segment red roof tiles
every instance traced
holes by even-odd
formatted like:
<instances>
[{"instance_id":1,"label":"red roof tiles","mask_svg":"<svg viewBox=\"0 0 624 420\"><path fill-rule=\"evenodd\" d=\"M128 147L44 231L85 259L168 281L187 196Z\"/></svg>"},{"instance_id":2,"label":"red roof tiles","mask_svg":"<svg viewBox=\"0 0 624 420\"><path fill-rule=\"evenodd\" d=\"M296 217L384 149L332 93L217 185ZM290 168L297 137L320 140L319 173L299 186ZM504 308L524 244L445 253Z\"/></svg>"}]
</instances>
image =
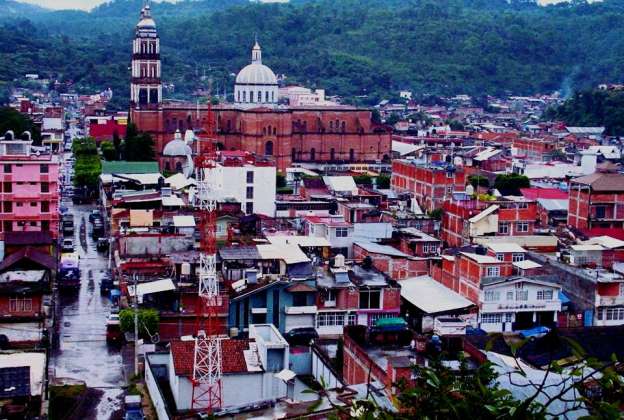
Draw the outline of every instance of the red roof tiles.
<instances>
[{"instance_id":1,"label":"red roof tiles","mask_svg":"<svg viewBox=\"0 0 624 420\"><path fill-rule=\"evenodd\" d=\"M249 349L249 340L225 339L221 342L222 369L223 374L243 373L248 371L243 351ZM175 374L179 376L192 376L194 359L194 341L182 341L178 340L171 342L171 352L173 360Z\"/></svg>"}]
</instances>

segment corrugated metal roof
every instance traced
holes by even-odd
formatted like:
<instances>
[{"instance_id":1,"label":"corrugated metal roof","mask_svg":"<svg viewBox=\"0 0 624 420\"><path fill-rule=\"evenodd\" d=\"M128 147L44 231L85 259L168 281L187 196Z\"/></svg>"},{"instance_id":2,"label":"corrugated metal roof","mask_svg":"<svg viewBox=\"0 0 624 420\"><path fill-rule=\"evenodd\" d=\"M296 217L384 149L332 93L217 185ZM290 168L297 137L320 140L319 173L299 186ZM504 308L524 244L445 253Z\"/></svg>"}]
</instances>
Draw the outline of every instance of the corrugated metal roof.
<instances>
[{"instance_id":1,"label":"corrugated metal roof","mask_svg":"<svg viewBox=\"0 0 624 420\"><path fill-rule=\"evenodd\" d=\"M401 286L401 297L426 313L431 314L463 309L475 305L463 296L439 283L429 276L428 275L398 281Z\"/></svg>"},{"instance_id":2,"label":"corrugated metal roof","mask_svg":"<svg viewBox=\"0 0 624 420\"><path fill-rule=\"evenodd\" d=\"M385 255L397 257L401 257L408 258L411 256L406 254L399 250L391 246L387 245L383 245L371 242L367 242L361 241L363 242L356 242L353 244L362 248L368 252Z\"/></svg>"}]
</instances>

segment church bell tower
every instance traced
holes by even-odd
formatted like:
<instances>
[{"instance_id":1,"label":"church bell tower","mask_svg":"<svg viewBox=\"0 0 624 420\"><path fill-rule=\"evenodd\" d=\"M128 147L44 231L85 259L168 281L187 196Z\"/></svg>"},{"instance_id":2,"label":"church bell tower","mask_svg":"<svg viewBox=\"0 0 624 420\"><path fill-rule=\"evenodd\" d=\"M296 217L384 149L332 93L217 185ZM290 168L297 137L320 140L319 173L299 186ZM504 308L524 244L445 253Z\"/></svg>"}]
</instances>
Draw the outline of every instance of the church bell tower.
<instances>
[{"instance_id":1,"label":"church bell tower","mask_svg":"<svg viewBox=\"0 0 624 420\"><path fill-rule=\"evenodd\" d=\"M157 109L162 102L161 62L160 59L160 42L156 28L155 22L151 16L150 4L146 4L144 8L141 10L140 19L136 27L135 37L133 43L133 48L131 72L131 92L130 99L132 109Z\"/></svg>"}]
</instances>

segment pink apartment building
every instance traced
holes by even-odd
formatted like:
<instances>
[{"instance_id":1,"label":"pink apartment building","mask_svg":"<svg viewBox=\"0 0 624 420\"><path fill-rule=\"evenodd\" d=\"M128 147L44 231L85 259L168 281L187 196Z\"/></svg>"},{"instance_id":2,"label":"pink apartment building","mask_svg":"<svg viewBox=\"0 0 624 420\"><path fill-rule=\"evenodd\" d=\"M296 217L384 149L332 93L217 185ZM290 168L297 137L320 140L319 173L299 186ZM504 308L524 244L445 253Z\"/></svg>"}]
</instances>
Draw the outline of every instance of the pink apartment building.
<instances>
[{"instance_id":1,"label":"pink apartment building","mask_svg":"<svg viewBox=\"0 0 624 420\"><path fill-rule=\"evenodd\" d=\"M4 240L4 232L39 231L49 231L53 238L57 238L59 230L59 194L58 190L59 168L59 160L57 156L33 151L31 139L24 140L17 137L9 130L0 141L0 239ZM25 132L25 138L29 138L29 134Z\"/></svg>"}]
</instances>

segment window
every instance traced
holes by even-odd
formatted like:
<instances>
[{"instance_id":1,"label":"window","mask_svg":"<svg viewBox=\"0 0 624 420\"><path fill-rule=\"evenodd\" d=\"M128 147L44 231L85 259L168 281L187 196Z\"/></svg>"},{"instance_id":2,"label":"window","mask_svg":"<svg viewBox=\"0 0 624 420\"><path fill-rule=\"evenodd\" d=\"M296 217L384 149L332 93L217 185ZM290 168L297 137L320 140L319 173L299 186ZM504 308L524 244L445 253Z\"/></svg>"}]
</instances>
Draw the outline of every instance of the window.
<instances>
[{"instance_id":1,"label":"window","mask_svg":"<svg viewBox=\"0 0 624 420\"><path fill-rule=\"evenodd\" d=\"M502 319L503 314L499 313L485 313L481 314L481 323L488 324L492 324L501 323L503 318Z\"/></svg>"},{"instance_id":2,"label":"window","mask_svg":"<svg viewBox=\"0 0 624 420\"><path fill-rule=\"evenodd\" d=\"M500 298L500 292L496 291L485 291L484 296L484 300L487 302L491 302L498 301Z\"/></svg>"},{"instance_id":3,"label":"window","mask_svg":"<svg viewBox=\"0 0 624 420\"><path fill-rule=\"evenodd\" d=\"M294 307L298 307L307 306L307 293L303 292L295 292L297 293L292 293L292 304Z\"/></svg>"},{"instance_id":4,"label":"window","mask_svg":"<svg viewBox=\"0 0 624 420\"><path fill-rule=\"evenodd\" d=\"M37 222L33 221L32 221L29 223L31 227L35 227L37 226Z\"/></svg>"},{"instance_id":5,"label":"window","mask_svg":"<svg viewBox=\"0 0 624 420\"><path fill-rule=\"evenodd\" d=\"M606 209L605 206L596 206L595 209L595 217L599 219L605 218L606 213Z\"/></svg>"},{"instance_id":6,"label":"window","mask_svg":"<svg viewBox=\"0 0 624 420\"><path fill-rule=\"evenodd\" d=\"M357 314L355 313L349 313L347 316L347 325L356 325L357 323Z\"/></svg>"},{"instance_id":7,"label":"window","mask_svg":"<svg viewBox=\"0 0 624 420\"><path fill-rule=\"evenodd\" d=\"M12 232L13 230L13 225L11 221L4 221L3 226L3 231L6 232Z\"/></svg>"},{"instance_id":8,"label":"window","mask_svg":"<svg viewBox=\"0 0 624 420\"><path fill-rule=\"evenodd\" d=\"M253 208L253 202L247 202L246 205L246 214L253 214L254 209Z\"/></svg>"},{"instance_id":9,"label":"window","mask_svg":"<svg viewBox=\"0 0 624 420\"><path fill-rule=\"evenodd\" d=\"M11 213L13 209L12 206L13 203L11 202L5 201L3 204L3 212L6 213Z\"/></svg>"},{"instance_id":10,"label":"window","mask_svg":"<svg viewBox=\"0 0 624 420\"><path fill-rule=\"evenodd\" d=\"M254 187L252 186L248 186L246 189L246 198L249 199L253 199L254 195Z\"/></svg>"},{"instance_id":11,"label":"window","mask_svg":"<svg viewBox=\"0 0 624 420\"><path fill-rule=\"evenodd\" d=\"M528 232L529 230L529 223L527 222L517 222L516 225L516 232Z\"/></svg>"},{"instance_id":12,"label":"window","mask_svg":"<svg viewBox=\"0 0 624 420\"><path fill-rule=\"evenodd\" d=\"M36 207L37 205L37 203L35 202L30 202L30 207Z\"/></svg>"},{"instance_id":13,"label":"window","mask_svg":"<svg viewBox=\"0 0 624 420\"><path fill-rule=\"evenodd\" d=\"M40 167L40 173L49 173L49 165L47 164L41 164Z\"/></svg>"},{"instance_id":14,"label":"window","mask_svg":"<svg viewBox=\"0 0 624 420\"><path fill-rule=\"evenodd\" d=\"M265 155L270 156L274 155L273 154L273 143L272 141L268 141L265 145Z\"/></svg>"},{"instance_id":15,"label":"window","mask_svg":"<svg viewBox=\"0 0 624 420\"><path fill-rule=\"evenodd\" d=\"M4 173L12 173L12 165L10 164L4 164Z\"/></svg>"},{"instance_id":16,"label":"window","mask_svg":"<svg viewBox=\"0 0 624 420\"><path fill-rule=\"evenodd\" d=\"M355 153L354 149L350 149L349 152L349 159L350 161L354 161L355 159Z\"/></svg>"},{"instance_id":17,"label":"window","mask_svg":"<svg viewBox=\"0 0 624 420\"><path fill-rule=\"evenodd\" d=\"M253 183L254 181L254 172L252 171L248 171L246 174L246 179L248 184Z\"/></svg>"},{"instance_id":18,"label":"window","mask_svg":"<svg viewBox=\"0 0 624 420\"><path fill-rule=\"evenodd\" d=\"M506 313L505 316L505 322L513 322L513 313Z\"/></svg>"},{"instance_id":19,"label":"window","mask_svg":"<svg viewBox=\"0 0 624 420\"><path fill-rule=\"evenodd\" d=\"M486 269L486 277L496 277L500 276L500 267L498 266L488 266Z\"/></svg>"},{"instance_id":20,"label":"window","mask_svg":"<svg viewBox=\"0 0 624 420\"><path fill-rule=\"evenodd\" d=\"M619 286L619 296L624 296L624 283L620 283Z\"/></svg>"},{"instance_id":21,"label":"window","mask_svg":"<svg viewBox=\"0 0 624 420\"><path fill-rule=\"evenodd\" d=\"M50 222L46 220L45 220L41 222L41 231L49 231L50 229Z\"/></svg>"},{"instance_id":22,"label":"window","mask_svg":"<svg viewBox=\"0 0 624 420\"><path fill-rule=\"evenodd\" d=\"M10 182L4 182L3 185L3 192L7 193L11 193L12 191L12 183Z\"/></svg>"},{"instance_id":23,"label":"window","mask_svg":"<svg viewBox=\"0 0 624 420\"><path fill-rule=\"evenodd\" d=\"M517 262L524 261L525 258L524 253L513 253L512 256L512 260L513 262Z\"/></svg>"},{"instance_id":24,"label":"window","mask_svg":"<svg viewBox=\"0 0 624 420\"><path fill-rule=\"evenodd\" d=\"M434 254L438 252L438 245L435 243L427 243L423 245L423 253L428 254Z\"/></svg>"},{"instance_id":25,"label":"window","mask_svg":"<svg viewBox=\"0 0 624 420\"><path fill-rule=\"evenodd\" d=\"M537 299L540 300L552 300L553 298L553 291L551 290L538 290L537 293Z\"/></svg>"},{"instance_id":26,"label":"window","mask_svg":"<svg viewBox=\"0 0 624 420\"><path fill-rule=\"evenodd\" d=\"M624 320L624 308L607 308L606 311L606 319L607 321L614 320Z\"/></svg>"},{"instance_id":27,"label":"window","mask_svg":"<svg viewBox=\"0 0 624 420\"><path fill-rule=\"evenodd\" d=\"M509 300L513 300L513 291L508 291L506 294L506 299Z\"/></svg>"},{"instance_id":28,"label":"window","mask_svg":"<svg viewBox=\"0 0 624 420\"><path fill-rule=\"evenodd\" d=\"M316 159L316 153L315 148L311 148L310 153L310 160L313 161Z\"/></svg>"},{"instance_id":29,"label":"window","mask_svg":"<svg viewBox=\"0 0 624 420\"><path fill-rule=\"evenodd\" d=\"M335 159L335 150L336 149L332 148L330 150L330 161L334 161Z\"/></svg>"},{"instance_id":30,"label":"window","mask_svg":"<svg viewBox=\"0 0 624 420\"><path fill-rule=\"evenodd\" d=\"M496 253L496 259L500 261L504 261L504 254L502 253Z\"/></svg>"},{"instance_id":31,"label":"window","mask_svg":"<svg viewBox=\"0 0 624 420\"><path fill-rule=\"evenodd\" d=\"M10 309L9 307L10 312L16 313L25 312L32 312L32 299L30 298L14 297L9 299Z\"/></svg>"},{"instance_id":32,"label":"window","mask_svg":"<svg viewBox=\"0 0 624 420\"><path fill-rule=\"evenodd\" d=\"M319 312L317 315L317 327L332 326L341 326L345 325L345 317L343 312Z\"/></svg>"},{"instance_id":33,"label":"window","mask_svg":"<svg viewBox=\"0 0 624 420\"><path fill-rule=\"evenodd\" d=\"M360 303L359 305L360 309L381 309L381 290L360 290Z\"/></svg>"},{"instance_id":34,"label":"window","mask_svg":"<svg viewBox=\"0 0 624 420\"><path fill-rule=\"evenodd\" d=\"M336 237L347 237L348 235L348 228L344 227L340 227L342 228L336 228Z\"/></svg>"},{"instance_id":35,"label":"window","mask_svg":"<svg viewBox=\"0 0 624 420\"><path fill-rule=\"evenodd\" d=\"M334 302L335 304L336 298L336 291L332 289L328 289L324 291L323 291L322 295L325 302L326 305L329 302Z\"/></svg>"},{"instance_id":36,"label":"window","mask_svg":"<svg viewBox=\"0 0 624 420\"><path fill-rule=\"evenodd\" d=\"M527 301L528 299L528 290L524 290L518 289L520 290L516 290L516 300L519 301Z\"/></svg>"},{"instance_id":37,"label":"window","mask_svg":"<svg viewBox=\"0 0 624 420\"><path fill-rule=\"evenodd\" d=\"M41 202L41 212L44 213L48 213L49 211L49 202L45 201Z\"/></svg>"},{"instance_id":38,"label":"window","mask_svg":"<svg viewBox=\"0 0 624 420\"><path fill-rule=\"evenodd\" d=\"M501 234L509 234L509 223L507 222L502 222L504 223L499 223L498 229L498 233Z\"/></svg>"}]
</instances>

